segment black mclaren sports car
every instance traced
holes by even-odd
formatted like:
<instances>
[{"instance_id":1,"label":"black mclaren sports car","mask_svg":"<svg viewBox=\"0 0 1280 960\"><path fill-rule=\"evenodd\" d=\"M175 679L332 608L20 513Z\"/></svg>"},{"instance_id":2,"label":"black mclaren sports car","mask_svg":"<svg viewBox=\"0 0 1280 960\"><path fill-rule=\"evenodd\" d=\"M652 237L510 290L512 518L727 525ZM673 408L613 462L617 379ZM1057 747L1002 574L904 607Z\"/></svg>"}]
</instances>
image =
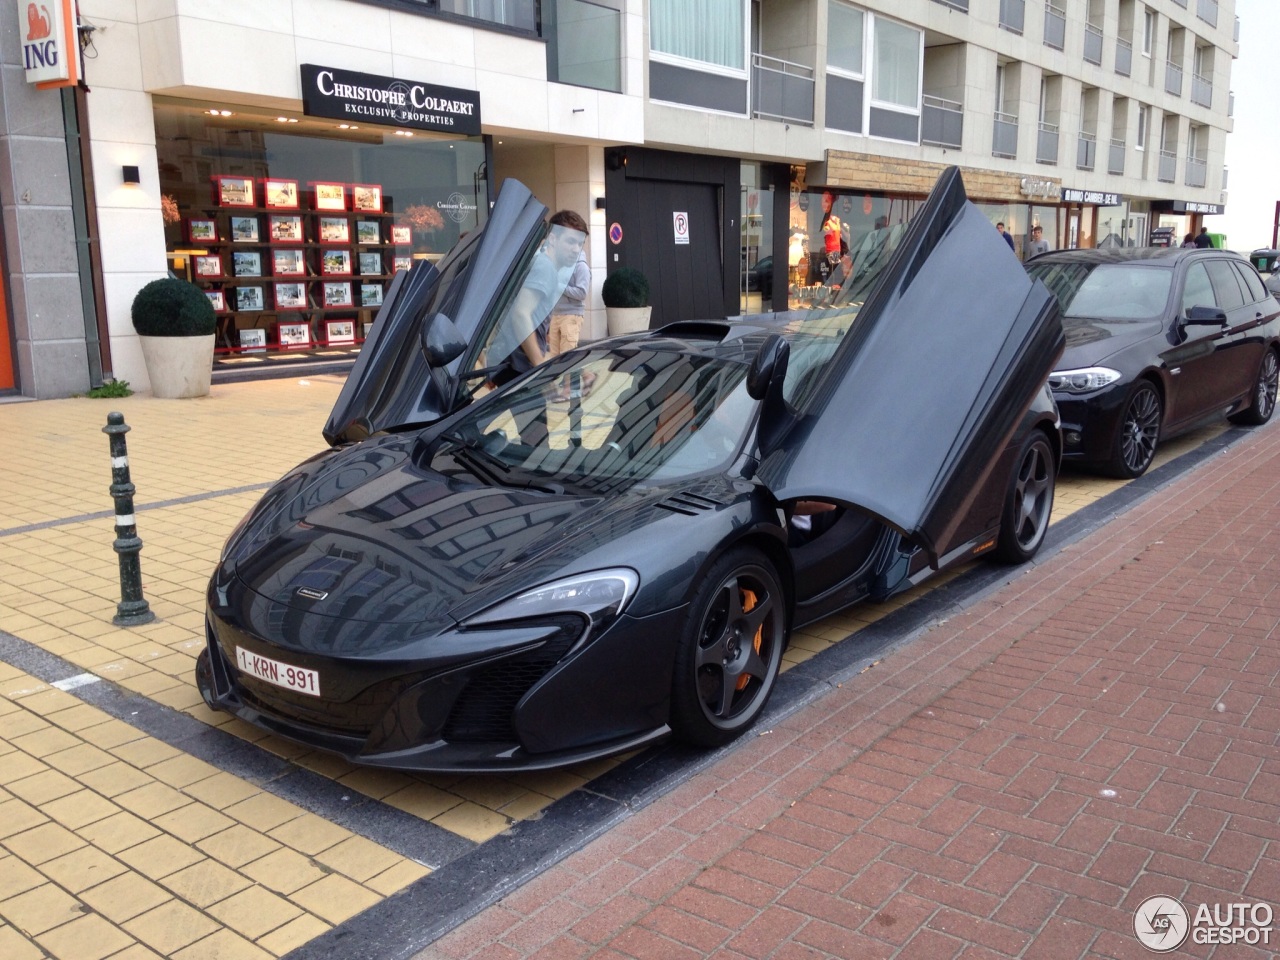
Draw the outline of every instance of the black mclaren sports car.
<instances>
[{"instance_id":1,"label":"black mclaren sports car","mask_svg":"<svg viewBox=\"0 0 1280 960\"><path fill-rule=\"evenodd\" d=\"M417 770L490 771L545 768L626 751L672 735L705 746L725 743L750 727L767 704L791 630L861 600L888 598L946 567L988 553L1010 563L1031 558L1046 534L1061 451L1055 410L1043 384L1064 346L1057 300L1009 254L952 169L945 173L917 217L868 253L834 303L808 315L680 324L585 346L512 378L508 362L538 320L521 307L533 276L546 278L556 242L542 207L520 183L506 182L486 224L434 266L422 262L397 279L324 431L333 447L282 477L232 533L208 588L207 646L196 679L207 703L281 736L371 765Z\"/></svg>"}]
</instances>

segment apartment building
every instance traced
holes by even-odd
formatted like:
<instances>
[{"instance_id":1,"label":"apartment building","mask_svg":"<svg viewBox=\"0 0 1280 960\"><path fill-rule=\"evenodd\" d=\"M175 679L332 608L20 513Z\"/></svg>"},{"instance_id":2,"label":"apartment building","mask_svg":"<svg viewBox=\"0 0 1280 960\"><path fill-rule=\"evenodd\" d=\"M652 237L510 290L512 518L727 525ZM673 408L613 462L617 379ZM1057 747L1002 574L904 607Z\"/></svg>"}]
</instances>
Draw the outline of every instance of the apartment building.
<instances>
[{"instance_id":1,"label":"apartment building","mask_svg":"<svg viewBox=\"0 0 1280 960\"><path fill-rule=\"evenodd\" d=\"M627 264L645 270L654 286L654 322L803 306L822 299L828 249L857 248L869 233L907 220L945 165L961 165L971 197L1007 228L1020 255L1035 224L1054 247L1174 242L1226 203L1225 138L1230 129L1229 71L1238 46L1233 0L426 0L265 0L214 5L196 0L79 0L84 86L43 90L23 77L21 41L29 22L26 2L0 0L0 197L5 267L0 390L45 397L81 392L108 375L148 387L128 308L142 284L171 272L203 288L219 316L219 370L283 370L299 359L352 357L395 275L484 223L490 202L508 176L521 179L551 208L577 208L591 223L589 334L604 335L598 288L608 270Z\"/></svg>"}]
</instances>

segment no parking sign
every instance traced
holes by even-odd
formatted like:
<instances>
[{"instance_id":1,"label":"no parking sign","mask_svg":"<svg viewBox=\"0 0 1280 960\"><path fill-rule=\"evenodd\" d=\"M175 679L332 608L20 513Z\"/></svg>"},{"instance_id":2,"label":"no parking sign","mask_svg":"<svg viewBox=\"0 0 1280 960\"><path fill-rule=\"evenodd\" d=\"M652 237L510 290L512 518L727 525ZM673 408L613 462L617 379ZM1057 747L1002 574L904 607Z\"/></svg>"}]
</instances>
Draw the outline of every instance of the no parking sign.
<instances>
[{"instance_id":1,"label":"no parking sign","mask_svg":"<svg viewBox=\"0 0 1280 960\"><path fill-rule=\"evenodd\" d=\"M673 218L674 240L676 245L687 245L690 243L689 234L689 224L687 212L673 212Z\"/></svg>"}]
</instances>

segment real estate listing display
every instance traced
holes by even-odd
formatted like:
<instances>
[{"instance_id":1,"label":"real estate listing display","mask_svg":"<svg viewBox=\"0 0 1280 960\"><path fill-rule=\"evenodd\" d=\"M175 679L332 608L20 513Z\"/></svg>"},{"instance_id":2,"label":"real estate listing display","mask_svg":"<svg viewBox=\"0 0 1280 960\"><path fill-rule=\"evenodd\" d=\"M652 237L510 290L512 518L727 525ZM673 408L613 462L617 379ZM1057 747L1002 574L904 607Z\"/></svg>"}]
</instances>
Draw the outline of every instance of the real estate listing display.
<instances>
[{"instance_id":1,"label":"real estate listing display","mask_svg":"<svg viewBox=\"0 0 1280 960\"><path fill-rule=\"evenodd\" d=\"M255 216L231 216L230 221L231 236L233 241L238 243L259 242L260 238L259 231L259 219Z\"/></svg>"}]
</instances>

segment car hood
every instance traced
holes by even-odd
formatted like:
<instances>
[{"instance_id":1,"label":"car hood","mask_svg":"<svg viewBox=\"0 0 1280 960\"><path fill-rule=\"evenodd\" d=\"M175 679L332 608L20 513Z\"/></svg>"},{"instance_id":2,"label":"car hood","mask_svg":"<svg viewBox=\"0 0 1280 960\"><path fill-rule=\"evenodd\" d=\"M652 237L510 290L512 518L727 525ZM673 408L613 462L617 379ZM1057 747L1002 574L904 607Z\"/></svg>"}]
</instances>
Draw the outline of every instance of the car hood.
<instances>
[{"instance_id":1,"label":"car hood","mask_svg":"<svg viewBox=\"0 0 1280 960\"><path fill-rule=\"evenodd\" d=\"M461 373L475 366L477 346L505 306L506 279L531 257L544 230L547 209L519 181L506 180L482 229L465 237L436 264L419 259L409 271L397 274L322 432L331 445L359 440L377 433L433 423L466 403L459 388ZM446 364L430 362L423 342L436 335L449 342L458 337L464 349Z\"/></svg>"},{"instance_id":2,"label":"car hood","mask_svg":"<svg viewBox=\"0 0 1280 960\"><path fill-rule=\"evenodd\" d=\"M1060 369L1073 369L1091 366L1102 362L1108 357L1137 343L1162 336L1164 328L1160 321L1118 320L1107 320L1071 317L1062 319L1066 340L1066 347L1059 365Z\"/></svg>"},{"instance_id":3,"label":"car hood","mask_svg":"<svg viewBox=\"0 0 1280 960\"><path fill-rule=\"evenodd\" d=\"M807 497L834 500L861 508L903 532L929 554L934 563L956 545L957 530L995 462L1062 352L1064 336L1056 298L1038 281L1030 278L983 213L966 199L960 172L954 166L943 173L922 210L906 227L879 278L861 303L839 304L822 321L829 324L844 309L852 319L816 386L800 399L794 425L764 458L759 476L780 500Z\"/></svg>"},{"instance_id":4,"label":"car hood","mask_svg":"<svg viewBox=\"0 0 1280 960\"><path fill-rule=\"evenodd\" d=\"M649 522L670 521L678 515L659 506L672 490L650 486L607 498L485 484L446 457L436 458L440 471L421 462L429 445L414 435L396 435L335 450L277 484L230 541L217 582L232 578L253 595L238 604L263 631L290 646L336 654L385 652L402 646L408 638L433 636L493 604L561 576L618 564L617 557L640 558ZM627 537L636 539L635 550L625 546Z\"/></svg>"}]
</instances>

